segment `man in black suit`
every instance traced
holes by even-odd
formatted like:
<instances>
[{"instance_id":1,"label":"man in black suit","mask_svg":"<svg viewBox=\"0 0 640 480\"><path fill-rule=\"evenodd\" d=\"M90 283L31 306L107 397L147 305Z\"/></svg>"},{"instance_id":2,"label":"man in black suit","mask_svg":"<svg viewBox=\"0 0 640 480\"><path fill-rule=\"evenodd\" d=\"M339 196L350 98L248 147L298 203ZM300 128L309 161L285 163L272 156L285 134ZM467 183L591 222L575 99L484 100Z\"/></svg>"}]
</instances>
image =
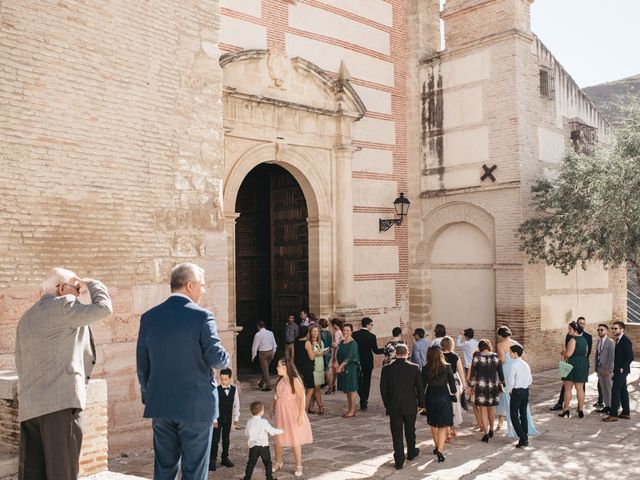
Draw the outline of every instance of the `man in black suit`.
<instances>
[{"instance_id":1,"label":"man in black suit","mask_svg":"<svg viewBox=\"0 0 640 480\"><path fill-rule=\"evenodd\" d=\"M416 441L415 434L415 425L417 414L424 410L424 391L419 366L407 361L408 353L408 346L399 343L396 347L396 358L394 362L383 367L381 375L380 390L386 413L390 418L390 428L393 442L395 466L398 470L403 468L405 458L403 440L403 428L407 444L407 452L406 459L410 461L416 458L419 454L419 450L415 446Z\"/></svg>"},{"instance_id":2,"label":"man in black suit","mask_svg":"<svg viewBox=\"0 0 640 480\"><path fill-rule=\"evenodd\" d=\"M373 326L373 320L365 316L361 322L361 328L352 334L353 339L357 342L360 358L362 374L359 380L358 393L360 400L360 409L365 412L368 407L368 401L370 390L371 377L374 364L373 354L383 354L385 349L379 348L378 349L376 335L370 332Z\"/></svg>"},{"instance_id":3,"label":"man in black suit","mask_svg":"<svg viewBox=\"0 0 640 480\"><path fill-rule=\"evenodd\" d=\"M622 321L615 321L612 329L616 339L614 358L613 381L609 416L602 420L606 422L613 422L619 420L617 418L630 419L630 414L629 397L627 387L627 377L630 372L630 365L634 358L632 342L624 335L625 325ZM618 409L621 403L622 408L622 412L618 415Z\"/></svg>"},{"instance_id":4,"label":"man in black suit","mask_svg":"<svg viewBox=\"0 0 640 480\"><path fill-rule=\"evenodd\" d=\"M581 316L575 321L583 330L583 336L587 343L587 360L589 361L590 356L592 349L592 335L586 332L585 328L586 326L586 321L585 317ZM563 409L564 397L564 384L561 388L557 404L550 408L551 411L557 411ZM565 350L568 343L573 337L567 333L565 337Z\"/></svg>"}]
</instances>

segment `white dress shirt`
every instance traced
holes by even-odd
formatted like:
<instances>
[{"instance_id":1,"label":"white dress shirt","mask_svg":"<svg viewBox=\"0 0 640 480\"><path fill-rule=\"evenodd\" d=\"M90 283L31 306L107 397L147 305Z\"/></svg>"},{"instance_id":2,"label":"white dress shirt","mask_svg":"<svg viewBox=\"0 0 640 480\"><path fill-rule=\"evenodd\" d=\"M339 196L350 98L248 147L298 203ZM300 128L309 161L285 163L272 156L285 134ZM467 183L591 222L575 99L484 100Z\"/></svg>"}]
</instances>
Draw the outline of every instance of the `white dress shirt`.
<instances>
[{"instance_id":1,"label":"white dress shirt","mask_svg":"<svg viewBox=\"0 0 640 480\"><path fill-rule=\"evenodd\" d=\"M239 395L237 387L235 389L235 394L232 409L232 419L234 422L238 422L240 418L240 406ZM223 390L223 394L227 395L230 393L228 389L231 385L225 389L224 385L219 385Z\"/></svg>"},{"instance_id":2,"label":"white dress shirt","mask_svg":"<svg viewBox=\"0 0 640 480\"><path fill-rule=\"evenodd\" d=\"M282 434L284 430L272 427L270 423L265 419L258 415L253 415L251 419L247 423L245 431L245 435L248 439L247 443L250 449L255 446L268 447L269 443L268 435L275 435Z\"/></svg>"},{"instance_id":3,"label":"white dress shirt","mask_svg":"<svg viewBox=\"0 0 640 480\"><path fill-rule=\"evenodd\" d=\"M193 302L193 300L189 297L186 295L181 293L175 292L170 295L170 297L174 297L174 296L178 297L182 297L188 300L190 301L188 302Z\"/></svg>"},{"instance_id":4,"label":"white dress shirt","mask_svg":"<svg viewBox=\"0 0 640 480\"><path fill-rule=\"evenodd\" d=\"M532 383L532 377L530 367L525 361L520 358L513 361L510 367L509 374L506 384L509 394L515 388L523 389L528 388Z\"/></svg>"},{"instance_id":5,"label":"white dress shirt","mask_svg":"<svg viewBox=\"0 0 640 480\"><path fill-rule=\"evenodd\" d=\"M252 362L257 355L258 351L275 351L277 348L277 344L273 333L265 328L261 328L255 335L253 340L252 349Z\"/></svg>"},{"instance_id":6,"label":"white dress shirt","mask_svg":"<svg viewBox=\"0 0 640 480\"><path fill-rule=\"evenodd\" d=\"M463 350L463 364L465 368L470 368L472 364L473 357L473 353L478 350L478 341L474 339L465 340L460 336L457 337L456 346Z\"/></svg>"}]
</instances>

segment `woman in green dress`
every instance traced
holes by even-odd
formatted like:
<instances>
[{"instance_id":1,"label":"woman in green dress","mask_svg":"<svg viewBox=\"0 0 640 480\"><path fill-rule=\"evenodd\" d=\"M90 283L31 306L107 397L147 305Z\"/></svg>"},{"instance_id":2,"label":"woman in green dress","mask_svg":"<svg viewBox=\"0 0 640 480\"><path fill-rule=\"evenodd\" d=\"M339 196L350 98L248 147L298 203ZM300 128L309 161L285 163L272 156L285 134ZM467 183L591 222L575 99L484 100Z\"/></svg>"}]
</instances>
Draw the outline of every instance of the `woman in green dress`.
<instances>
[{"instance_id":1,"label":"woman in green dress","mask_svg":"<svg viewBox=\"0 0 640 480\"><path fill-rule=\"evenodd\" d=\"M566 349L563 353L563 358L574 367L566 377L562 379L564 383L564 397L563 412L558 416L565 417L569 417L569 407L572 397L572 390L575 385L578 402L578 414L579 418L584 418L585 384L588 379L589 371L589 365L587 356L588 346L586 339L582 336L583 330L576 322L569 323L569 335L572 337L567 344Z\"/></svg>"},{"instance_id":2,"label":"woman in green dress","mask_svg":"<svg viewBox=\"0 0 640 480\"><path fill-rule=\"evenodd\" d=\"M345 392L347 396L348 404L348 411L341 416L344 418L351 418L356 416L356 395L358 388L358 381L360 373L360 363L359 352L357 343L352 337L353 328L352 324L348 323L342 327L343 338L337 349L336 355L337 363L336 372L338 376L337 384L338 390Z\"/></svg>"}]
</instances>

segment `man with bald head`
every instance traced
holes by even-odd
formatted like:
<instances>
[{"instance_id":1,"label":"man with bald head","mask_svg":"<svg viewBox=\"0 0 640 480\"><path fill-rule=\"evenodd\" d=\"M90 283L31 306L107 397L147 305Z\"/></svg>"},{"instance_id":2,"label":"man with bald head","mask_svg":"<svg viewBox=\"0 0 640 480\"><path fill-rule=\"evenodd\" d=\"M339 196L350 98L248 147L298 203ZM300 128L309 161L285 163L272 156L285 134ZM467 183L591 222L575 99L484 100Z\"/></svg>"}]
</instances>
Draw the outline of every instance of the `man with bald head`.
<instances>
[{"instance_id":1,"label":"man with bald head","mask_svg":"<svg viewBox=\"0 0 640 480\"><path fill-rule=\"evenodd\" d=\"M47 478L59 480L78 479L79 459L82 438L82 414L86 400L86 384L90 377L96 359L94 342L89 325L112 314L111 301L105 286L97 280L79 278L72 271L61 268L54 268L46 276L42 285L43 296L23 315L18 324L16 338L16 367L19 379L19 409L20 431L19 480ZM85 290L90 294L91 304L83 304L77 299Z\"/></svg>"}]
</instances>

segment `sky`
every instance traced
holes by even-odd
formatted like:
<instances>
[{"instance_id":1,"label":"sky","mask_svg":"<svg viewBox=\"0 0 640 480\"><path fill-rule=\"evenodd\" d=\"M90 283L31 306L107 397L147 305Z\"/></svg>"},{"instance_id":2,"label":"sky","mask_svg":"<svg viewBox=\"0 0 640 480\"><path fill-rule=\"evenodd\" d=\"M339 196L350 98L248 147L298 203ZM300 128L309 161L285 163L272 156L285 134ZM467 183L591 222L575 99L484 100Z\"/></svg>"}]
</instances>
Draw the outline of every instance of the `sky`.
<instances>
[{"instance_id":1,"label":"sky","mask_svg":"<svg viewBox=\"0 0 640 480\"><path fill-rule=\"evenodd\" d=\"M531 16L532 30L550 50L581 88L640 74L640 0L535 0L532 5Z\"/></svg>"}]
</instances>

